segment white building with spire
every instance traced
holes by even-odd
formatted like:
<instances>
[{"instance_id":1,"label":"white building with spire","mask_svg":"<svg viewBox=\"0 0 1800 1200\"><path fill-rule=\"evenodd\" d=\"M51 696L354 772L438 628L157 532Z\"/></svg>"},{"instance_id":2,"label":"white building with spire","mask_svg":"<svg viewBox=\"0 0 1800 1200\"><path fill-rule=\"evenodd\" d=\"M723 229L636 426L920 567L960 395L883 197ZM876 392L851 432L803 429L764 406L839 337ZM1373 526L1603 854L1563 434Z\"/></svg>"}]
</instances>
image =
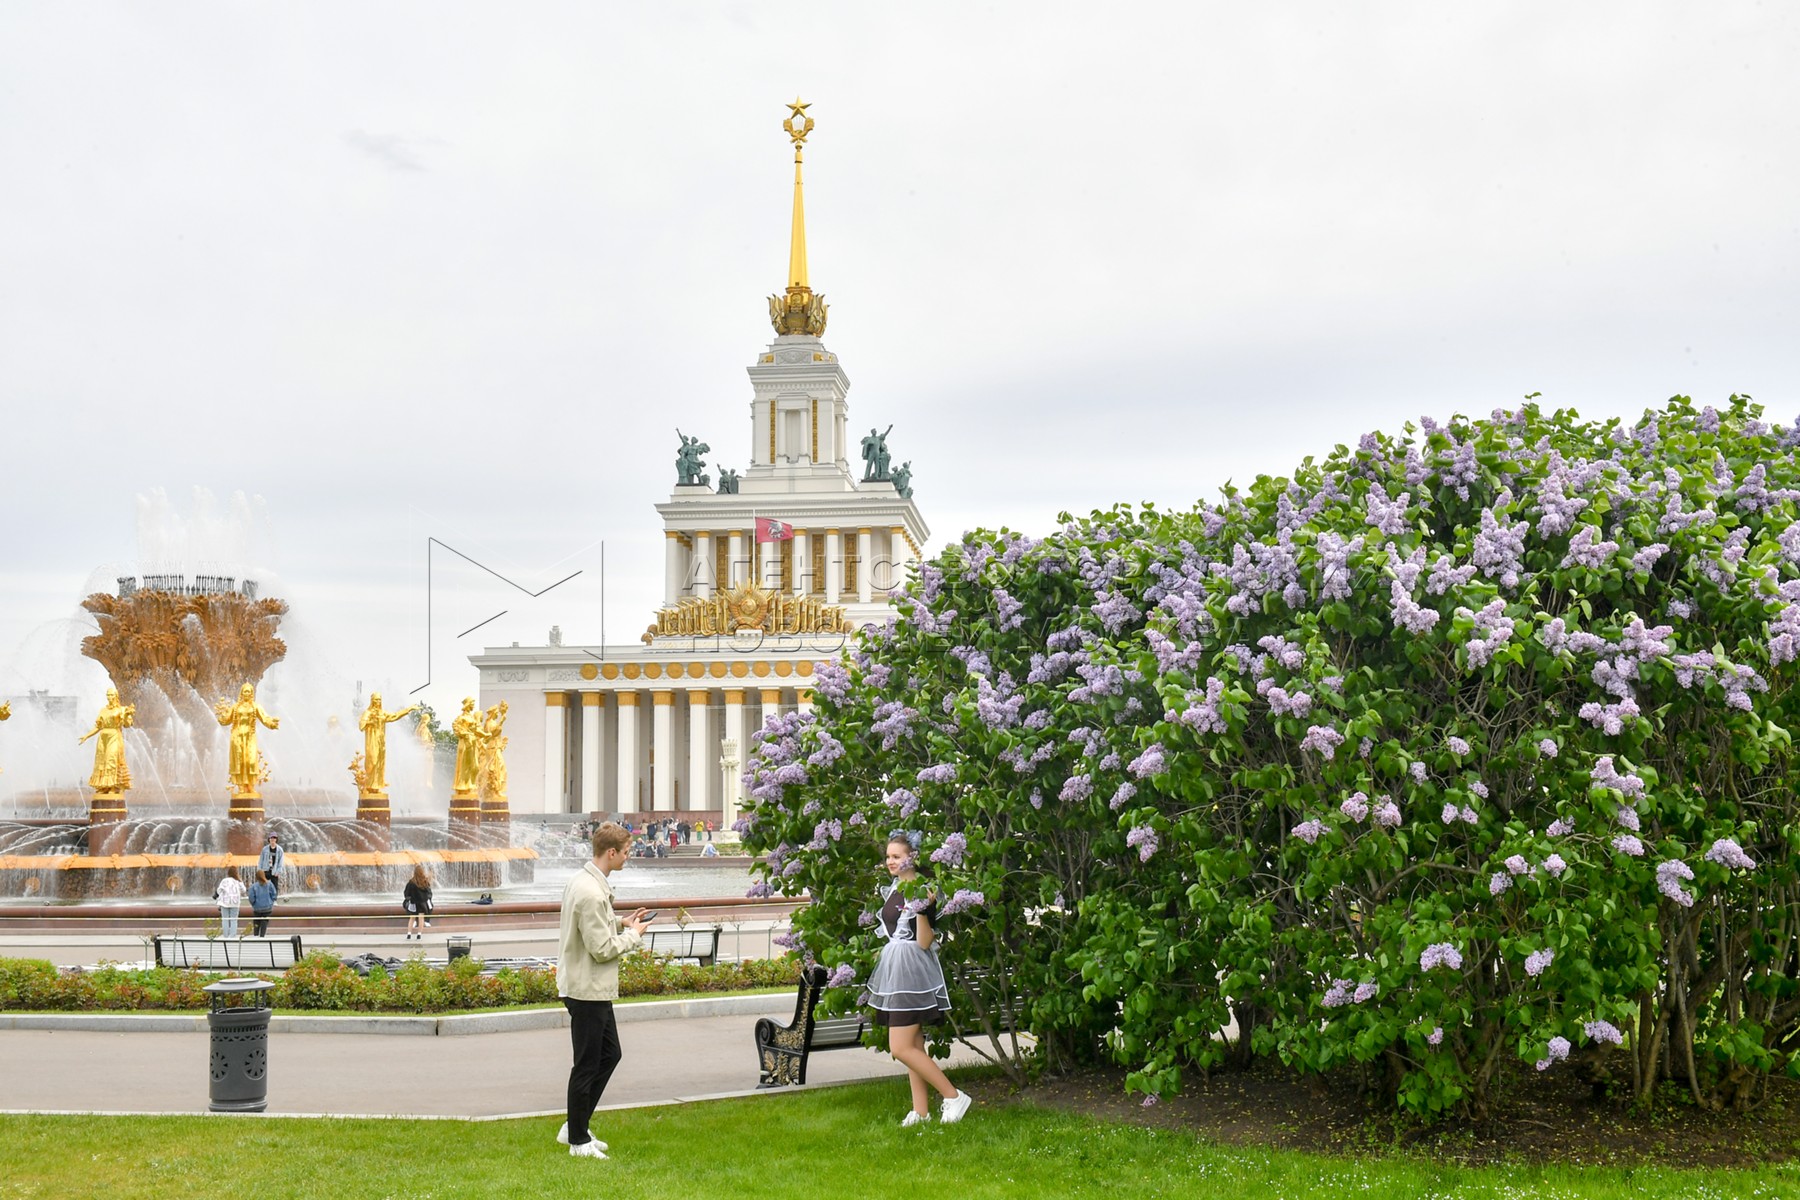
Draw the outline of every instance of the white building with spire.
<instances>
[{"instance_id":1,"label":"white building with spire","mask_svg":"<svg viewBox=\"0 0 1800 1200\"><path fill-rule=\"evenodd\" d=\"M664 529L664 603L635 644L488 648L469 659L479 670L481 708L507 701L509 800L513 814L577 812L732 821L746 739L773 712L810 706L815 665L842 653L853 630L891 616L889 594L905 585L930 535L910 492L910 463L891 463L881 421L864 431L851 419L848 375L823 341L828 307L808 279L802 187L802 150L814 123L797 99L784 126L794 145L795 176L788 287L768 301L776 336L750 366L749 467L714 480L705 469L706 444L684 436L674 489L656 508Z\"/></svg>"}]
</instances>

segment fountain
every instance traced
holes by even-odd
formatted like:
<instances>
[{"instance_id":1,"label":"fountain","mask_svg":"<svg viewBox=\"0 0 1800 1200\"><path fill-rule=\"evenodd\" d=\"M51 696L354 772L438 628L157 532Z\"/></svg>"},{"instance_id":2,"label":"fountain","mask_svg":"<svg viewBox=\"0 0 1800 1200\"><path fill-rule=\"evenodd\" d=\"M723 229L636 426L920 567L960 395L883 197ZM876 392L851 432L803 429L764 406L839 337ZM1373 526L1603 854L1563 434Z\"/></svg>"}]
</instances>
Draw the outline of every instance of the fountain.
<instances>
[{"instance_id":1,"label":"fountain","mask_svg":"<svg viewBox=\"0 0 1800 1200\"><path fill-rule=\"evenodd\" d=\"M289 646L276 632L289 607L246 573L189 574L168 568L166 548L157 572L117 577L116 591L91 593L81 604L100 628L80 642L80 654L104 668L113 686L82 742L93 745L93 771L81 782L45 782L30 789L41 815L0 819L0 896L43 903L57 900L206 898L226 866L254 869L268 831L280 834L289 867L284 893L394 895L416 865L428 865L444 887L490 889L530 879L533 850L513 846L505 790L503 711L478 712L470 700L457 724L458 764L448 817L394 817L389 801L387 727L419 709L385 710L376 692L360 716L363 750L348 762L355 795L305 779L273 778L258 733L307 744L306 760L320 775L331 756L342 767L346 746L335 744L336 718L318 722L327 735L281 734L281 718L256 697L271 669L286 660ZM68 699L31 694L12 726L30 725L39 751L60 745L69 724ZM426 728L422 737L401 739L407 776L423 775L421 790L435 780L429 761L437 749Z\"/></svg>"}]
</instances>

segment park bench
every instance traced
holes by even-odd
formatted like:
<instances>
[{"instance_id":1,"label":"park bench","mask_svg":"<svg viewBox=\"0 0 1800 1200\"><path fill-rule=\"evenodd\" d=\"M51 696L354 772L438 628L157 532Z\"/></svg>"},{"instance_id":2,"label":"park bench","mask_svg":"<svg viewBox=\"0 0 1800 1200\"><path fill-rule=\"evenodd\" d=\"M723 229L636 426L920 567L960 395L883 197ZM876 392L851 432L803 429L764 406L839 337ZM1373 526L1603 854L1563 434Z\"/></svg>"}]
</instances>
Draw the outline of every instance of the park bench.
<instances>
[{"instance_id":1,"label":"park bench","mask_svg":"<svg viewBox=\"0 0 1800 1200\"><path fill-rule=\"evenodd\" d=\"M665 955L678 959L694 959L704 966L713 966L717 958L720 931L718 927L697 927L669 929L652 928L645 931L643 938L644 948L654 954Z\"/></svg>"},{"instance_id":2,"label":"park bench","mask_svg":"<svg viewBox=\"0 0 1800 1200\"><path fill-rule=\"evenodd\" d=\"M827 974L822 966L814 964L804 970L797 989L795 1019L785 1026L765 1017L755 1023L755 1037L760 1067L759 1088L805 1084L807 1056L813 1052L860 1046L872 1023L869 1017L860 1013L821 1020L814 1017L814 1008L824 993ZM995 1033L1013 1030L1023 1009L1022 999L1010 995L1003 1005L977 1022ZM971 993L992 973L990 967L959 967L958 978Z\"/></svg>"},{"instance_id":3,"label":"park bench","mask_svg":"<svg viewBox=\"0 0 1800 1200\"><path fill-rule=\"evenodd\" d=\"M227 937L209 938L204 936L160 934L154 936L155 958L159 966L241 970L286 970L303 957L301 936L297 934L283 937Z\"/></svg>"},{"instance_id":4,"label":"park bench","mask_svg":"<svg viewBox=\"0 0 1800 1200\"><path fill-rule=\"evenodd\" d=\"M795 1015L792 1022L781 1026L768 1017L758 1019L755 1026L755 1038L760 1066L759 1088L805 1084L807 1056L812 1052L860 1046L863 1036L870 1024L868 1017L860 1014L820 1020L814 1018L814 1009L825 990L827 973L821 965L813 964L804 969L798 986Z\"/></svg>"}]
</instances>

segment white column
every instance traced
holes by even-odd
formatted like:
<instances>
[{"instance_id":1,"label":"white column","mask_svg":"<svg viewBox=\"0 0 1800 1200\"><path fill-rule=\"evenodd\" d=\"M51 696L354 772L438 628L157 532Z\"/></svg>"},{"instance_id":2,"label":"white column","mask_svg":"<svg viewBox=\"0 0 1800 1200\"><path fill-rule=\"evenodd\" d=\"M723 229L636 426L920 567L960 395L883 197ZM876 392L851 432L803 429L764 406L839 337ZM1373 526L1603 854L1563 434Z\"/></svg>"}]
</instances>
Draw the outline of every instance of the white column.
<instances>
[{"instance_id":1,"label":"white column","mask_svg":"<svg viewBox=\"0 0 1800 1200\"><path fill-rule=\"evenodd\" d=\"M637 725L639 693L627 690L621 690L615 693L617 704L617 740L616 753L617 789L617 805L620 812L635 812L639 810L638 787L638 742Z\"/></svg>"},{"instance_id":2,"label":"white column","mask_svg":"<svg viewBox=\"0 0 1800 1200\"><path fill-rule=\"evenodd\" d=\"M744 548L743 532L734 530L729 533L728 548L727 579L721 582L722 586L733 587L741 583L744 577Z\"/></svg>"},{"instance_id":3,"label":"white column","mask_svg":"<svg viewBox=\"0 0 1800 1200\"><path fill-rule=\"evenodd\" d=\"M839 529L827 529L826 534L826 573L825 590L827 603L834 605L840 603L843 587L842 537Z\"/></svg>"},{"instance_id":4,"label":"white column","mask_svg":"<svg viewBox=\"0 0 1800 1200\"><path fill-rule=\"evenodd\" d=\"M911 549L907 541L904 527L896 525L891 528L889 536L891 571L890 589L897 593L904 590L913 573L913 558Z\"/></svg>"},{"instance_id":5,"label":"white column","mask_svg":"<svg viewBox=\"0 0 1800 1200\"><path fill-rule=\"evenodd\" d=\"M601 808L602 788L601 784L603 767L601 742L603 695L597 691L585 691L581 693L582 709L582 730L581 811L593 813Z\"/></svg>"},{"instance_id":6,"label":"white column","mask_svg":"<svg viewBox=\"0 0 1800 1200\"><path fill-rule=\"evenodd\" d=\"M669 811L673 809L673 784L675 775L673 759L673 691L656 689L652 694L653 705L652 750L652 809L656 811Z\"/></svg>"},{"instance_id":7,"label":"white column","mask_svg":"<svg viewBox=\"0 0 1800 1200\"><path fill-rule=\"evenodd\" d=\"M562 812L564 807L566 790L565 757L565 733L566 695L561 692L552 692L545 695L546 704L544 719L545 740L544 749L544 779L542 812Z\"/></svg>"},{"instance_id":8,"label":"white column","mask_svg":"<svg viewBox=\"0 0 1800 1200\"><path fill-rule=\"evenodd\" d=\"M779 584L779 560L780 542L772 540L757 543L760 563L759 579L760 585L766 589L775 590Z\"/></svg>"},{"instance_id":9,"label":"white column","mask_svg":"<svg viewBox=\"0 0 1800 1200\"><path fill-rule=\"evenodd\" d=\"M744 691L740 689L725 689L724 694L725 703L724 718L724 726L720 734L721 741L735 739L741 748L745 744L744 721Z\"/></svg>"},{"instance_id":10,"label":"white column","mask_svg":"<svg viewBox=\"0 0 1800 1200\"><path fill-rule=\"evenodd\" d=\"M721 806L723 813L721 824L724 831L732 831L739 814L739 802L742 786L741 742L730 738L721 740Z\"/></svg>"},{"instance_id":11,"label":"white column","mask_svg":"<svg viewBox=\"0 0 1800 1200\"><path fill-rule=\"evenodd\" d=\"M808 595L811 590L811 572L810 535L807 530L797 528L794 539L793 550L795 567L793 574L793 590L796 595Z\"/></svg>"},{"instance_id":12,"label":"white column","mask_svg":"<svg viewBox=\"0 0 1800 1200\"><path fill-rule=\"evenodd\" d=\"M710 807L710 782L713 775L714 745L707 736L709 689L690 689L687 694L689 725L688 749L689 757L687 809L691 811Z\"/></svg>"},{"instance_id":13,"label":"white column","mask_svg":"<svg viewBox=\"0 0 1800 1200\"><path fill-rule=\"evenodd\" d=\"M859 529L857 535L858 554L855 585L858 600L865 604L872 601L872 529L865 527Z\"/></svg>"},{"instance_id":14,"label":"white column","mask_svg":"<svg viewBox=\"0 0 1800 1200\"><path fill-rule=\"evenodd\" d=\"M759 690L762 709L762 717L765 722L769 716L777 714L780 710L781 698L781 689L777 687L766 687Z\"/></svg>"},{"instance_id":15,"label":"white column","mask_svg":"<svg viewBox=\"0 0 1800 1200\"><path fill-rule=\"evenodd\" d=\"M698 598L704 600L711 597L713 581L714 559L711 533L703 531L694 535L694 546L692 572L694 581L693 594Z\"/></svg>"},{"instance_id":16,"label":"white column","mask_svg":"<svg viewBox=\"0 0 1800 1200\"><path fill-rule=\"evenodd\" d=\"M680 597L682 584L682 547L678 539L678 532L671 530L665 530L665 588L664 605L669 606L675 605Z\"/></svg>"}]
</instances>

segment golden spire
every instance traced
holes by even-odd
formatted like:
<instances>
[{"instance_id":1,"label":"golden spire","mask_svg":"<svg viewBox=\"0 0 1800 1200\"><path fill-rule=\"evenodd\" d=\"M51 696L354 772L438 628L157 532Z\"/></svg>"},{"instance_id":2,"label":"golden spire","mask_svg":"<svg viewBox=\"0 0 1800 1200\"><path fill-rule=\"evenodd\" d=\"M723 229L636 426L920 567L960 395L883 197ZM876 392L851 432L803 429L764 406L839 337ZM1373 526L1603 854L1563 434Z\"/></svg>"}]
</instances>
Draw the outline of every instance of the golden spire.
<instances>
[{"instance_id":1,"label":"golden spire","mask_svg":"<svg viewBox=\"0 0 1800 1200\"><path fill-rule=\"evenodd\" d=\"M795 171L788 282L785 296L769 296L771 321L778 335L788 334L821 336L825 329L827 308L822 296L814 295L809 286L805 239L802 181L803 146L815 123L804 111L811 106L798 98L788 106L791 114L782 125L793 143Z\"/></svg>"}]
</instances>

